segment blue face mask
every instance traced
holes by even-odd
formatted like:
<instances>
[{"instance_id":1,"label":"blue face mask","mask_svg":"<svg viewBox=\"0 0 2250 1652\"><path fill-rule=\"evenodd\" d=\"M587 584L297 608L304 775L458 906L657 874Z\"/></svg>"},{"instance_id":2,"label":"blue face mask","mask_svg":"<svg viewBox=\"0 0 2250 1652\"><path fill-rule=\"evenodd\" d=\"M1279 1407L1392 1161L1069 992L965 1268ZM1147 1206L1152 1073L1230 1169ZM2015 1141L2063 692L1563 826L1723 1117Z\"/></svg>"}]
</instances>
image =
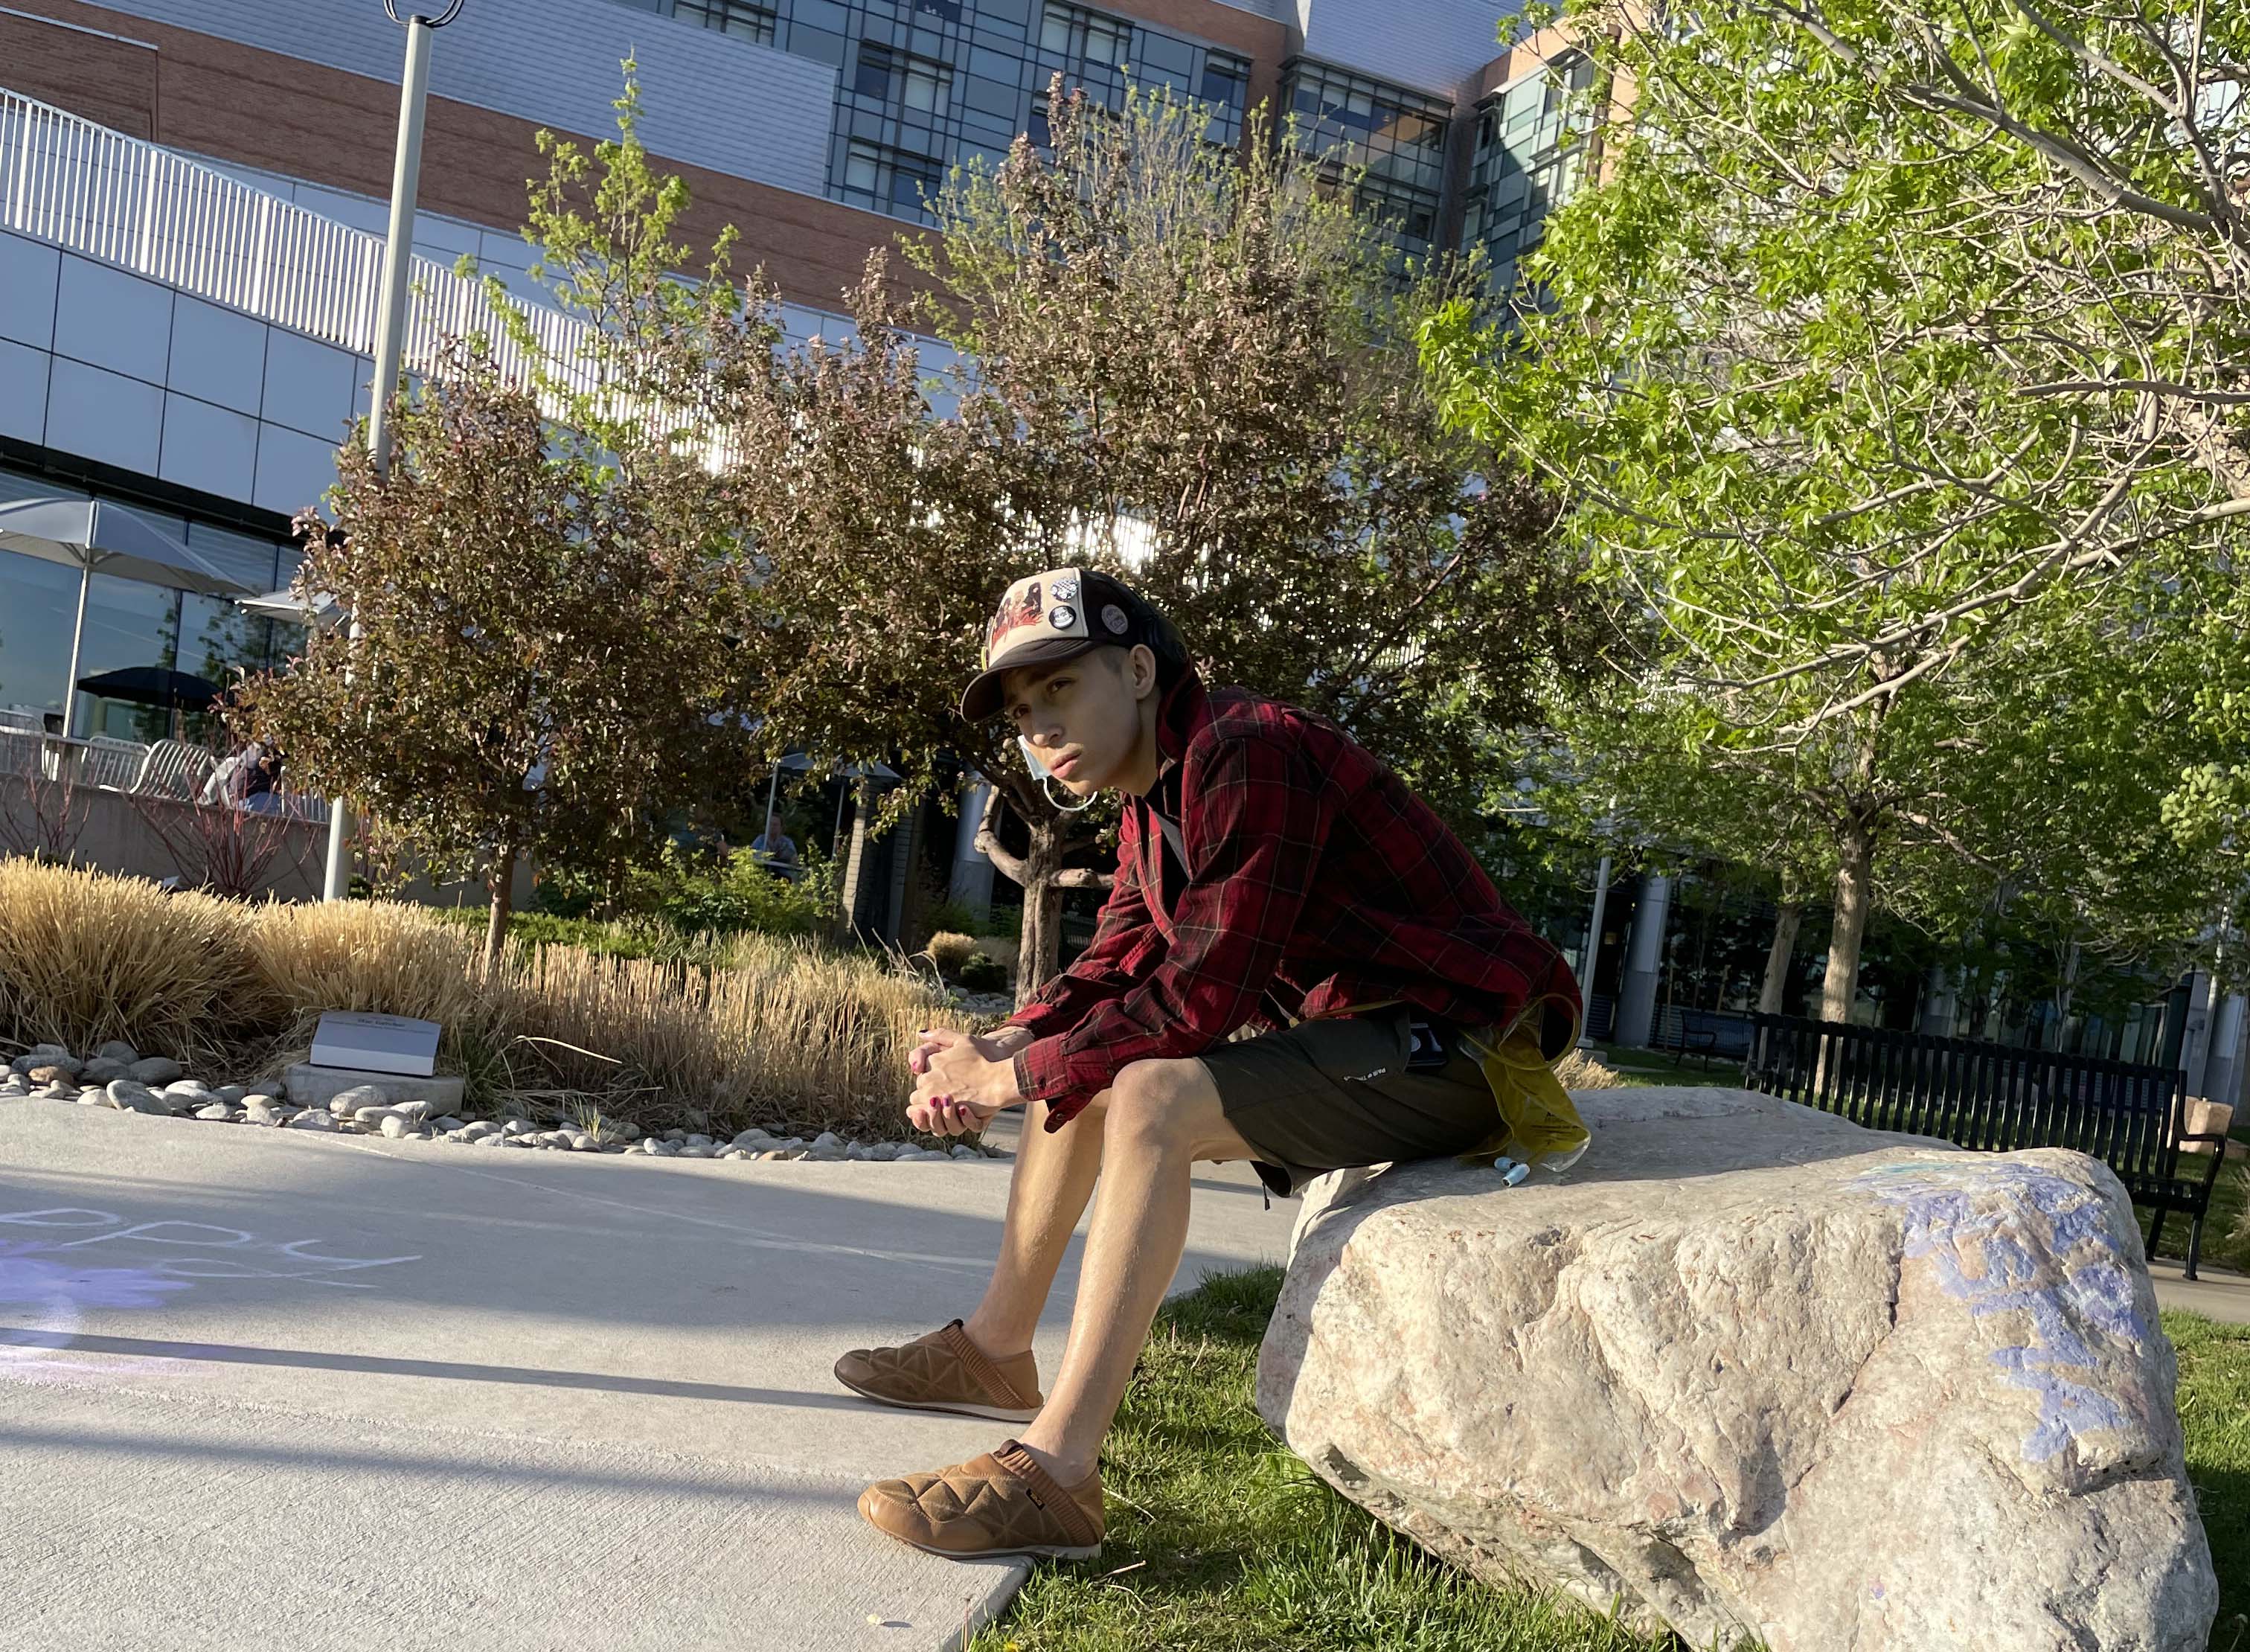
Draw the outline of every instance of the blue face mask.
<instances>
[{"instance_id":1,"label":"blue face mask","mask_svg":"<svg viewBox=\"0 0 2250 1652\"><path fill-rule=\"evenodd\" d=\"M1059 810L1066 812L1076 812L1091 806L1095 798L1090 796L1074 804L1063 802L1056 798L1049 784L1052 772L1026 738L1019 735L1016 738L1029 771L1046 793L1050 803Z\"/></svg>"}]
</instances>

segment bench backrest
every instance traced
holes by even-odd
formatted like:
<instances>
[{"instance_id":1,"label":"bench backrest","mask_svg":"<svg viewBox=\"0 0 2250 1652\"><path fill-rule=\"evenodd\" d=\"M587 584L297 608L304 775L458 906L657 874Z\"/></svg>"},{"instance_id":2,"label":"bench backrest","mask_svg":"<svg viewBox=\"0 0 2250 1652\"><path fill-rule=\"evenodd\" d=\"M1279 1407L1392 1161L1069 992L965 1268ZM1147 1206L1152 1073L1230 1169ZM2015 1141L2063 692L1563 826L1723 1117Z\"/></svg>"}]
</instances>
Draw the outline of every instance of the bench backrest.
<instances>
[{"instance_id":1,"label":"bench backrest","mask_svg":"<svg viewBox=\"0 0 2250 1652\"><path fill-rule=\"evenodd\" d=\"M1839 1114L1867 1127L1929 1136L1979 1151L2060 1146L2101 1159L2122 1176L2175 1179L2184 1098L2184 1075L2177 1070L1970 1040L1762 1013L1755 1017L1744 1086Z\"/></svg>"},{"instance_id":2,"label":"bench backrest","mask_svg":"<svg viewBox=\"0 0 2250 1652\"><path fill-rule=\"evenodd\" d=\"M1660 1047L1670 1048L1692 1041L1692 1047L1706 1049L1713 1054L1739 1057L1748 1054L1751 1040L1751 1017L1742 1012L1717 1011L1672 1005L1662 1009L1655 1041Z\"/></svg>"}]
</instances>

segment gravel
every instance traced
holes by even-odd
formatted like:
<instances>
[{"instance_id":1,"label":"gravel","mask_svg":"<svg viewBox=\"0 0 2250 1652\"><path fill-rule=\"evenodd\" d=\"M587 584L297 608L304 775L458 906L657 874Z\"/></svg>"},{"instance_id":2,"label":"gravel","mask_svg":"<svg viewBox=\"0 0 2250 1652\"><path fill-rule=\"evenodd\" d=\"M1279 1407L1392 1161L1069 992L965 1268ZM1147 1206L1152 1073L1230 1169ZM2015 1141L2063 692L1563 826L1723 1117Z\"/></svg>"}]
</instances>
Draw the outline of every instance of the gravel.
<instances>
[{"instance_id":1,"label":"gravel","mask_svg":"<svg viewBox=\"0 0 2250 1652\"><path fill-rule=\"evenodd\" d=\"M200 1121L457 1144L749 1162L914 1162L1003 1156L960 1143L936 1145L910 1141L854 1141L825 1130L811 1138L777 1136L763 1127L749 1127L725 1139L678 1126L651 1134L626 1122L601 1120L594 1131L571 1123L544 1125L521 1117L470 1119L450 1114L431 1120L426 1101L386 1102L378 1086L359 1086L342 1091L325 1107L298 1108L288 1102L273 1079L217 1085L188 1075L178 1061L141 1054L114 1040L83 1060L59 1045L40 1045L0 1066L0 1101L48 1100Z\"/></svg>"}]
</instances>

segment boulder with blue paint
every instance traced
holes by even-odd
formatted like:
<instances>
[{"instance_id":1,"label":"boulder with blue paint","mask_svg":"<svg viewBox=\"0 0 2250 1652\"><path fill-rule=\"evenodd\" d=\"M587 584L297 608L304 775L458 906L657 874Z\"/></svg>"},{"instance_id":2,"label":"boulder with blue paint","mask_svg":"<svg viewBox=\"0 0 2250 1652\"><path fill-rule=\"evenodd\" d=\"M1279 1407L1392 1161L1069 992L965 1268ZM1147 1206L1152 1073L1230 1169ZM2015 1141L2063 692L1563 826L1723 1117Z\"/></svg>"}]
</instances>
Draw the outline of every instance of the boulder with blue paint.
<instances>
[{"instance_id":1,"label":"boulder with blue paint","mask_svg":"<svg viewBox=\"0 0 2250 1652\"><path fill-rule=\"evenodd\" d=\"M1976 1155L1734 1089L1638 1089L1577 1095L1593 1143L1576 1165L1510 1185L1448 1158L1333 1173L1308 1186L1279 1306L1260 1353L1257 1401L1268 1423L1332 1486L1434 1552L1498 1584L1533 1579L1705 1647L1760 1639L1771 1651L2202 1652L2217 1609L2217 1581L2183 1458L2173 1350L2162 1331L2129 1198L2102 1164L2063 1150Z\"/></svg>"}]
</instances>

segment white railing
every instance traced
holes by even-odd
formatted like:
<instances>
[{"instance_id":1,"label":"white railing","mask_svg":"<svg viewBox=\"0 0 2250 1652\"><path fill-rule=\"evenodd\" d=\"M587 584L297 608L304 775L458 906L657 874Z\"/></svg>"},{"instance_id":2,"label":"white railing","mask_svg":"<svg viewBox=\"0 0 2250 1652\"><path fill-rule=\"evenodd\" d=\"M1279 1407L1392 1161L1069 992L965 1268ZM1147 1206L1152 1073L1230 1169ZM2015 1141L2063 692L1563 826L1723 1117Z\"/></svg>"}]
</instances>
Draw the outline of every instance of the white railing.
<instances>
[{"instance_id":1,"label":"white railing","mask_svg":"<svg viewBox=\"0 0 2250 1652\"><path fill-rule=\"evenodd\" d=\"M310 211L202 163L14 93L0 89L0 227L60 246L363 356L372 356L385 256L384 239ZM480 286L427 259L415 257L403 355L407 371L427 373L446 338L484 333L503 376L525 382L530 364ZM576 382L590 377L584 349L592 334L585 323L542 305L523 306L550 371Z\"/></svg>"}]
</instances>

